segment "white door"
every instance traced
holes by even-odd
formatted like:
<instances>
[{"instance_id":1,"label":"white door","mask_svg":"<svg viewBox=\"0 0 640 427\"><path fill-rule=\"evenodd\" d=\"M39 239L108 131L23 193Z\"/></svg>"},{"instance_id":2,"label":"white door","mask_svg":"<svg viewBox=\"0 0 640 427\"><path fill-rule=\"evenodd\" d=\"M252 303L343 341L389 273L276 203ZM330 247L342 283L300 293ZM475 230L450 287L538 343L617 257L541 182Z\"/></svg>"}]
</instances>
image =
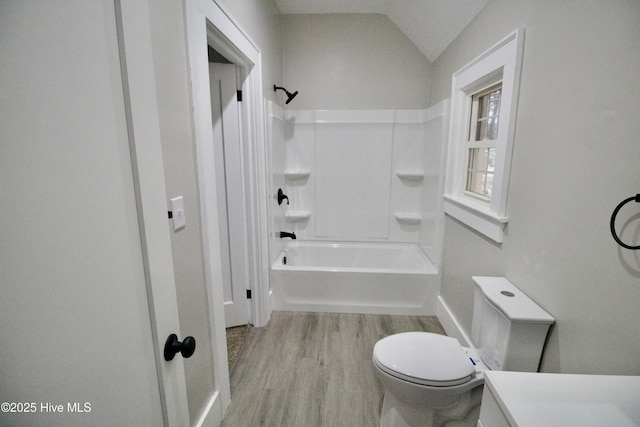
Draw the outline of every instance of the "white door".
<instances>
[{"instance_id":1,"label":"white door","mask_svg":"<svg viewBox=\"0 0 640 427\"><path fill-rule=\"evenodd\" d=\"M211 103L215 162L219 215L225 318L227 327L247 324L249 320L249 308L247 292L250 288L247 258L247 225L241 144L237 88L237 68L234 64L210 63L209 67L210 73Z\"/></svg>"},{"instance_id":2,"label":"white door","mask_svg":"<svg viewBox=\"0 0 640 427\"><path fill-rule=\"evenodd\" d=\"M131 425L188 424L182 360L161 361L162 347L169 331L179 334L164 191L161 165L153 139L153 110L144 107L153 84L141 83L150 54L145 26L146 1L127 1L116 8L113 1L72 0L61 2L0 2L0 94L0 268L0 403L0 425L22 426ZM126 72L120 69L121 60L127 63ZM118 47L118 32L124 47Z\"/></svg>"}]
</instances>

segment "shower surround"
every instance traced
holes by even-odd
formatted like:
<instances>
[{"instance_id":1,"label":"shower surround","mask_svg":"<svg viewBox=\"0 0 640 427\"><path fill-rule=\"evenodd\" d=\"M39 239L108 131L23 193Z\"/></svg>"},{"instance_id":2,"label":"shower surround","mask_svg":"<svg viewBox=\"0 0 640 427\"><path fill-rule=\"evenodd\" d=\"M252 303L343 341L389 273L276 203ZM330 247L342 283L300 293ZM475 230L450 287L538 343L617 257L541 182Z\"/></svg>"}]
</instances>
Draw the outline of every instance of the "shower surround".
<instances>
[{"instance_id":1,"label":"shower surround","mask_svg":"<svg viewBox=\"0 0 640 427\"><path fill-rule=\"evenodd\" d=\"M327 242L359 242L363 244L406 243L413 244L419 252L423 253L434 268L429 271L430 278L424 282L437 296L442 240L442 209L441 202L447 121L447 103L443 102L425 110L285 110L266 100L267 126L271 164L271 192L275 197L270 206L270 222L272 229L270 261L275 268L288 240L276 238L280 231L295 232L297 240ZM278 292L274 309L294 309L278 303L286 293L298 295L298 307L301 293L283 288L281 267L275 275L271 269L272 292ZM289 199L278 206L276 195L280 188ZM435 314L431 309L436 305L427 302L423 314ZM385 312L384 305L377 301L376 312ZM366 288L349 292L367 292ZM404 295L404 299L411 300L411 295ZM390 299L389 306L397 305ZM348 279L343 286L350 286ZM394 277L386 277L392 283ZM287 286L295 286L287 280Z\"/></svg>"}]
</instances>

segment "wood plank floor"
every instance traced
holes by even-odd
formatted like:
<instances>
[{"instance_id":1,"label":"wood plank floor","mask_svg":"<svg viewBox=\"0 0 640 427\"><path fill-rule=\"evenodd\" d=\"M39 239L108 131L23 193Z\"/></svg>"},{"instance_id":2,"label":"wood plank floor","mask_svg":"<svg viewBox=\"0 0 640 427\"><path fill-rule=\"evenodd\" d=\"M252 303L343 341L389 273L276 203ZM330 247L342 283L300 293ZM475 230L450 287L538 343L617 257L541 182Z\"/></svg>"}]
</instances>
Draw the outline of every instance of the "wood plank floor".
<instances>
[{"instance_id":1,"label":"wood plank floor","mask_svg":"<svg viewBox=\"0 0 640 427\"><path fill-rule=\"evenodd\" d=\"M222 425L226 427L249 426L378 426L383 393L375 374L371 359L373 347L378 340L391 334L408 331L426 331L445 334L436 317L321 313L274 312L266 328L252 328L245 345L230 373L232 401L227 411Z\"/></svg>"}]
</instances>

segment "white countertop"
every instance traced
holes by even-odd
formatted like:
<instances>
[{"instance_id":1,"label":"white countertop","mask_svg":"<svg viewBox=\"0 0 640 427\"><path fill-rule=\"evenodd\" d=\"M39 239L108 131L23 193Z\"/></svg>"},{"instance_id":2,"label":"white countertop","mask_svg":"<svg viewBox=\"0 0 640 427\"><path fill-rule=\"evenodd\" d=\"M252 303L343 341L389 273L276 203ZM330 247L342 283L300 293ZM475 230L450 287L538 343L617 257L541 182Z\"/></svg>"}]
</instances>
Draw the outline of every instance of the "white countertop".
<instances>
[{"instance_id":1,"label":"white countertop","mask_svg":"<svg viewBox=\"0 0 640 427\"><path fill-rule=\"evenodd\" d=\"M583 427L596 426L614 426L619 427L640 426L640 376L581 375L487 371L485 375L485 386L490 390L507 419L512 426L524 427L579 426Z\"/></svg>"}]
</instances>

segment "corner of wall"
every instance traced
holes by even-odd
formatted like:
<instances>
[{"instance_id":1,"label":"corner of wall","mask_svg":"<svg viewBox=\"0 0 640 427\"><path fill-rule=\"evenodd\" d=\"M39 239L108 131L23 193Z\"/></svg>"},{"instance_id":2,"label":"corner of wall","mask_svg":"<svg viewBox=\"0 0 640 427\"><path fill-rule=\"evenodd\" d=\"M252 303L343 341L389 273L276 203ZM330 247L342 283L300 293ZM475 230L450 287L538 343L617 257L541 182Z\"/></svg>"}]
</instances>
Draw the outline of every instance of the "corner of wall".
<instances>
[{"instance_id":1,"label":"corner of wall","mask_svg":"<svg viewBox=\"0 0 640 427\"><path fill-rule=\"evenodd\" d=\"M437 316L447 335L455 338L459 340L462 346L469 347L473 345L469 336L452 312L442 296L440 295L437 302Z\"/></svg>"}]
</instances>

